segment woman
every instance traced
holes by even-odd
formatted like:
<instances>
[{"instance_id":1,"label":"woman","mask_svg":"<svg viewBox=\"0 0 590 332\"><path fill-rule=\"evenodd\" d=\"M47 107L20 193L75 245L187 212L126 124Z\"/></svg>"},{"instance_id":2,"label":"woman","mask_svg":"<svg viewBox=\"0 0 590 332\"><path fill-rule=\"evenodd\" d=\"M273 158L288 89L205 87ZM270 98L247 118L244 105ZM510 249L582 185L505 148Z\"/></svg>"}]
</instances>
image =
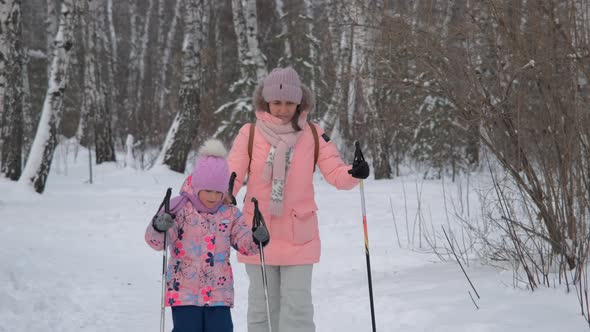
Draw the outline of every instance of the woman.
<instances>
[{"instance_id":1,"label":"woman","mask_svg":"<svg viewBox=\"0 0 590 332\"><path fill-rule=\"evenodd\" d=\"M323 132L321 128L314 125L317 131L315 137L306 116L313 111L314 101L310 90L302 84L296 71L289 67L274 69L258 86L253 97L256 114L255 130L251 132L250 124L243 125L235 139L228 158L229 168L237 175L233 195L237 194L244 179L248 174L248 184L243 211L247 222L252 223L253 210L252 197L256 197L270 232L270 243L265 248L265 258L272 329L276 332L299 331L315 331L311 290L312 268L320 259L320 242L313 185L315 150L318 143L317 165L327 182L339 189L351 189L369 175L369 167L363 160L352 167L343 162L336 147ZM250 282L248 304L248 332L268 331L267 316L259 256L238 255L238 261L245 263ZM251 159L248 151L252 133Z\"/></svg>"}]
</instances>

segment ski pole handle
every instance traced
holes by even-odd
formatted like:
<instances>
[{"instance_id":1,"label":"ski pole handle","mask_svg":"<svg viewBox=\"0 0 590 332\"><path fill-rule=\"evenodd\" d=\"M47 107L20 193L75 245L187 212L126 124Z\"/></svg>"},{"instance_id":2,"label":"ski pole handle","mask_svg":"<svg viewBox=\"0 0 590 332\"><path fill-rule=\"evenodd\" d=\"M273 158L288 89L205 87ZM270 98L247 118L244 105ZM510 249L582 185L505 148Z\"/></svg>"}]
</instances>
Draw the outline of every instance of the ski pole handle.
<instances>
[{"instance_id":1,"label":"ski pole handle","mask_svg":"<svg viewBox=\"0 0 590 332\"><path fill-rule=\"evenodd\" d=\"M169 213L169 207L171 194L172 188L168 187L167 191L164 198L157 211L156 212L156 216L163 208L165 209L164 212Z\"/></svg>"},{"instance_id":2,"label":"ski pole handle","mask_svg":"<svg viewBox=\"0 0 590 332\"><path fill-rule=\"evenodd\" d=\"M265 228L267 228L262 214L259 208L258 201L257 199L253 197L251 201L253 202L255 206L254 210L253 225L254 227L259 228L262 226Z\"/></svg>"},{"instance_id":3,"label":"ski pole handle","mask_svg":"<svg viewBox=\"0 0 590 332\"><path fill-rule=\"evenodd\" d=\"M358 162L365 161L363 154L361 150L360 143L359 141L355 141L354 146L355 144L355 151L354 162Z\"/></svg>"},{"instance_id":4,"label":"ski pole handle","mask_svg":"<svg viewBox=\"0 0 590 332\"><path fill-rule=\"evenodd\" d=\"M254 197L250 200L254 203L255 207L255 211L259 211L258 200Z\"/></svg>"}]
</instances>

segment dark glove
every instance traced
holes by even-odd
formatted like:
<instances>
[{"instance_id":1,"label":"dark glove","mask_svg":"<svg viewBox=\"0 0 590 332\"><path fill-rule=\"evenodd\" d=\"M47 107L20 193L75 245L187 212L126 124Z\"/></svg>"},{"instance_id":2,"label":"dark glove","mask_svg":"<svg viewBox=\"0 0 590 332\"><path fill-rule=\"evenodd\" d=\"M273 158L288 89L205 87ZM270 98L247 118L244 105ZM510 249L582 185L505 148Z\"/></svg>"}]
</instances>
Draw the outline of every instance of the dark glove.
<instances>
[{"instance_id":1,"label":"dark glove","mask_svg":"<svg viewBox=\"0 0 590 332\"><path fill-rule=\"evenodd\" d=\"M254 204L254 213L252 227L253 240L259 247L263 247L267 245L270 240L270 236L263 217L261 212L260 212L257 199L253 197L252 201Z\"/></svg>"},{"instance_id":2,"label":"dark glove","mask_svg":"<svg viewBox=\"0 0 590 332\"><path fill-rule=\"evenodd\" d=\"M347 172L352 175L352 177L359 179L365 179L369 176L370 172L369 166L367 162L363 160L364 161L355 161L353 164L352 169L351 169Z\"/></svg>"},{"instance_id":3,"label":"dark glove","mask_svg":"<svg viewBox=\"0 0 590 332\"><path fill-rule=\"evenodd\" d=\"M171 214L165 212L155 216L152 220L152 225L155 230L162 233L168 231L173 225L175 216Z\"/></svg>"},{"instance_id":4,"label":"dark glove","mask_svg":"<svg viewBox=\"0 0 590 332\"><path fill-rule=\"evenodd\" d=\"M368 163L365 160L360 147L360 143L357 141L355 144L355 154L353 163L351 168L348 172L353 177L359 179L366 179L369 175L370 171Z\"/></svg>"},{"instance_id":5,"label":"dark glove","mask_svg":"<svg viewBox=\"0 0 590 332\"><path fill-rule=\"evenodd\" d=\"M264 247L268 244L270 240L270 236L268 230L265 225L266 224L261 224L257 227L252 227L253 241L258 245Z\"/></svg>"}]
</instances>

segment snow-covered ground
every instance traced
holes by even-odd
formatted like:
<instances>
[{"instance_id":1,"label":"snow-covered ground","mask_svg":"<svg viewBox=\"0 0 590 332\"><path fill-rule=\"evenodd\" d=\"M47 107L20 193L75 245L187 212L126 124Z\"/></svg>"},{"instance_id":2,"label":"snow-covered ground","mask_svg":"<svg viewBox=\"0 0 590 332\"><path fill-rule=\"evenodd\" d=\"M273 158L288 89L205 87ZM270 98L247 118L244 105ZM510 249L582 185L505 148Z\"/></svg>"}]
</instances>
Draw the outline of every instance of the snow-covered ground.
<instances>
[{"instance_id":1,"label":"snow-covered ground","mask_svg":"<svg viewBox=\"0 0 590 332\"><path fill-rule=\"evenodd\" d=\"M94 184L88 184L86 155L83 151L75 163L72 154L66 164L63 156L55 162L44 195L38 195L13 182L0 179L0 331L145 331L159 331L161 254L150 249L143 240L145 227L158 206L167 187L171 185L176 193L184 176L165 170L139 171L108 165L94 168ZM479 265L473 261L465 268L481 297L477 302L480 309L476 309L468 293L470 287L456 262L450 260L442 262L428 250L424 239L420 250L419 231L412 228L420 200L425 230L440 230L440 225L453 225L453 218L446 218L442 181L425 181L408 176L389 181L366 180L365 185L371 264L378 331L474 331L587 331L588 327L581 315L575 293L566 293L564 288L543 288L534 292L512 287L513 273ZM371 325L359 190L337 191L318 177L316 187L323 250L321 262L315 266L313 288L317 331L371 331ZM246 332L247 278L243 266L234 260L236 304L232 315L236 332ZM402 248L398 244L390 206L390 198L393 205ZM444 186L447 196L459 191L456 183ZM477 218L477 200L471 200L470 217ZM169 311L166 326L171 330L172 324ZM421 200L417 198L421 187Z\"/></svg>"}]
</instances>

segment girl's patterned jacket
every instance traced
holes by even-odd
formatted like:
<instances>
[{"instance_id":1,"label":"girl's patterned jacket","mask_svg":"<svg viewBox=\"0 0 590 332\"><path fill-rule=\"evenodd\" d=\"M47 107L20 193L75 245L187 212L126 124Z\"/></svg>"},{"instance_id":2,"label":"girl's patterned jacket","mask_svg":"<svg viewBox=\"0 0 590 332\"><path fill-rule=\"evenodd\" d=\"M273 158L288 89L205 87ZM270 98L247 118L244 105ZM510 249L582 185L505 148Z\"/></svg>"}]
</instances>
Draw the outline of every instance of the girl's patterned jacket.
<instances>
[{"instance_id":1,"label":"girl's patterned jacket","mask_svg":"<svg viewBox=\"0 0 590 332\"><path fill-rule=\"evenodd\" d=\"M167 306L191 305L202 306L227 306L232 307L234 302L233 275L230 263L230 246L245 255L252 255L258 253L258 246L253 242L252 233L239 209L230 205L222 205L216 213L198 213L189 201L176 214L174 224L168 231L168 245L170 252L166 281L167 286L166 301ZM154 249L159 251L163 250L164 233L160 233L155 230L150 221L145 234L145 240ZM187 192L192 192L191 185L191 176L186 179L181 190Z\"/></svg>"}]
</instances>

